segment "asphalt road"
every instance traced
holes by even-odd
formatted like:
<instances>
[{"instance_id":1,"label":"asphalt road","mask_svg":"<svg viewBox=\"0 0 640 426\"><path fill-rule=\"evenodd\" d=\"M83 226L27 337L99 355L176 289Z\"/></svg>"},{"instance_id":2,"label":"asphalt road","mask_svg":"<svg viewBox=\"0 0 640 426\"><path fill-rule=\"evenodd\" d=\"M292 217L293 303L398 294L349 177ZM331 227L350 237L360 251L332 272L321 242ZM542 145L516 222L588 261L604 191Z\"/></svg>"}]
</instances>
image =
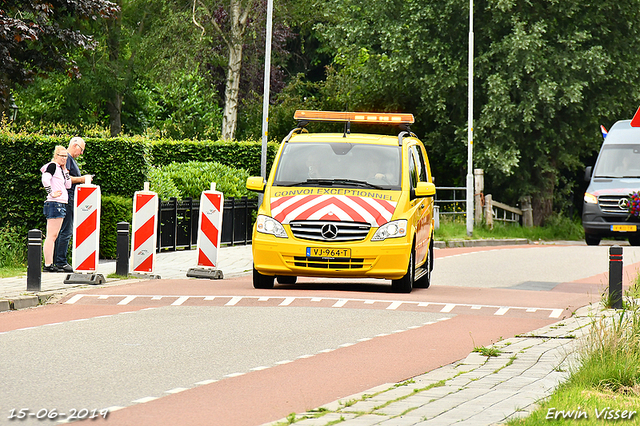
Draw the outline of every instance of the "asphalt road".
<instances>
[{"instance_id":1,"label":"asphalt road","mask_svg":"<svg viewBox=\"0 0 640 426\"><path fill-rule=\"evenodd\" d=\"M317 406L381 384L398 382L462 358L473 348L547 325L567 316L578 307L598 300L606 284L607 248L579 246L520 246L507 248L437 250L432 287L403 295L391 293L389 282L378 280L343 281L302 279L298 285L278 286L272 291L252 289L250 276L227 280L155 280L84 290L64 298L59 304L0 314L0 372L4 380L0 392L0 424L52 424L74 412L110 409L108 424L190 424L257 425ZM626 276L631 279L640 259L640 250L625 247ZM61 414L54 420L36 420L37 415L54 410ZM8 419L22 408L31 410L25 421Z\"/></svg>"}]
</instances>

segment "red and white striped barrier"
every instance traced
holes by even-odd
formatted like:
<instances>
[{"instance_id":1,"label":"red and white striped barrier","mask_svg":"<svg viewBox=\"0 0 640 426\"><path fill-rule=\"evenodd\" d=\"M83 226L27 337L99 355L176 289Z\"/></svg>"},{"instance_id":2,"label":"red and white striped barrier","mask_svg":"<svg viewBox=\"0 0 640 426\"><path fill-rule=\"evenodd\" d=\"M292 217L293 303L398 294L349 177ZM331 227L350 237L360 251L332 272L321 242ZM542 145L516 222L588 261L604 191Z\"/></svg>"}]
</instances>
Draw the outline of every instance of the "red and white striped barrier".
<instances>
[{"instance_id":1,"label":"red and white striped barrier","mask_svg":"<svg viewBox=\"0 0 640 426\"><path fill-rule=\"evenodd\" d=\"M74 194L74 207L72 261L72 267L77 272L96 272L98 263L99 255L100 218L101 196L100 187L90 183L90 179L87 179L87 183L77 185Z\"/></svg>"},{"instance_id":2,"label":"red and white striped barrier","mask_svg":"<svg viewBox=\"0 0 640 426\"><path fill-rule=\"evenodd\" d=\"M134 194L132 226L132 245L130 267L132 273L153 273L155 265L155 259L157 238L158 210L158 194L149 190L149 183L145 182L143 191L138 191Z\"/></svg>"},{"instance_id":3,"label":"red and white striped barrier","mask_svg":"<svg viewBox=\"0 0 640 426\"><path fill-rule=\"evenodd\" d=\"M224 198L223 193L215 190L215 184L212 184L211 190L203 191L200 200L200 211L198 233L197 243L198 257L198 266L218 268L218 251L220 246L222 221L222 212L224 204Z\"/></svg>"},{"instance_id":4,"label":"red and white striped barrier","mask_svg":"<svg viewBox=\"0 0 640 426\"><path fill-rule=\"evenodd\" d=\"M218 279L223 278L222 271L218 270L218 253L220 246L222 227L222 221L224 201L223 193L215 190L215 183L211 183L211 190L203 191L200 200L200 211L197 244L197 262L198 268L190 268L186 275L190 277Z\"/></svg>"}]
</instances>

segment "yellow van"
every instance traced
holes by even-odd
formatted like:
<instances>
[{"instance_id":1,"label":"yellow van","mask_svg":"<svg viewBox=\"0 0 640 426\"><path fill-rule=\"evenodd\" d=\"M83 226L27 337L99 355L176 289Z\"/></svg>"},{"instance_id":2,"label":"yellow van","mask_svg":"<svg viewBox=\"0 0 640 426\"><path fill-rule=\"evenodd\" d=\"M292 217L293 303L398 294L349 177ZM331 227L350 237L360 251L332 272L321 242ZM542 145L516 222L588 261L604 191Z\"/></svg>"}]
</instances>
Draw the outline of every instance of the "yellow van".
<instances>
[{"instance_id":1,"label":"yellow van","mask_svg":"<svg viewBox=\"0 0 640 426\"><path fill-rule=\"evenodd\" d=\"M281 284L294 284L298 276L348 278L379 278L391 280L393 291L407 293L414 287L429 288L433 266L433 237L434 223L433 210L435 191L425 147L408 128L414 121L413 114L316 111L298 110L294 116L299 125L282 141L266 183L262 177L249 177L246 186L250 190L264 194L253 231L253 286L260 289L273 288L275 279ZM350 133L351 123L385 124L399 126L401 130L397 136ZM344 123L344 133L310 133L306 128L309 123L318 121Z\"/></svg>"}]
</instances>

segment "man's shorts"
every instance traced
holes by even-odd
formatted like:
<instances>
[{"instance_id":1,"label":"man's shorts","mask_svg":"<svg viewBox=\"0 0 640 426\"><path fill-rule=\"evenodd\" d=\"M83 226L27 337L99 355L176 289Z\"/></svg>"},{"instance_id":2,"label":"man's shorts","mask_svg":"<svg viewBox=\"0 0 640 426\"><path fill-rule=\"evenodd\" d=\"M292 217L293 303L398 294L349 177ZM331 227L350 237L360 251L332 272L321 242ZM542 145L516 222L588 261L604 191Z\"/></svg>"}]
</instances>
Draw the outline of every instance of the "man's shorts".
<instances>
[{"instance_id":1,"label":"man's shorts","mask_svg":"<svg viewBox=\"0 0 640 426\"><path fill-rule=\"evenodd\" d=\"M64 218L66 214L66 210L67 204L50 201L44 202L43 212L46 218L49 219Z\"/></svg>"}]
</instances>

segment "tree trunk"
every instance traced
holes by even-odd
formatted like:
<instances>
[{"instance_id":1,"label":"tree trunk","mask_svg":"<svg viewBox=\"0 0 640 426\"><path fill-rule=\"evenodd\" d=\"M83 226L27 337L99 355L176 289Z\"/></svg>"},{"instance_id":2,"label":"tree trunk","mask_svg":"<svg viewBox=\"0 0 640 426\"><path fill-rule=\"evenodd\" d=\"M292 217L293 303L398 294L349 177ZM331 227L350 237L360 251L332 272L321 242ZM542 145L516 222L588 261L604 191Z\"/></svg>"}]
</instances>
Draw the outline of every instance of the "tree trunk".
<instances>
[{"instance_id":1,"label":"tree trunk","mask_svg":"<svg viewBox=\"0 0 640 426\"><path fill-rule=\"evenodd\" d=\"M556 176L555 172L548 171L543 173L540 180L541 188L539 192L533 195L532 203L533 217L533 222L534 226L543 226L545 222L553 213L553 204Z\"/></svg>"},{"instance_id":2,"label":"tree trunk","mask_svg":"<svg viewBox=\"0 0 640 426\"><path fill-rule=\"evenodd\" d=\"M117 0L116 2L120 8L117 17L109 22L108 27L108 31L107 44L109 56L109 62L113 75L113 80L111 88L112 95L112 99L107 102L107 111L109 115L110 131L111 137L116 137L122 132L121 117L123 95L118 88L119 84L118 82L121 77L120 57L121 37L121 32L122 10L123 0Z\"/></svg>"},{"instance_id":3,"label":"tree trunk","mask_svg":"<svg viewBox=\"0 0 640 426\"><path fill-rule=\"evenodd\" d=\"M230 3L230 16L231 26L229 36L225 38L229 51L227 77L225 91L225 103L223 112L222 137L225 140L231 140L235 139L235 133L237 126L237 117L240 77L242 65L243 46L248 16L254 6L255 1L250 1L246 4L242 4L242 0L232 0Z\"/></svg>"},{"instance_id":4,"label":"tree trunk","mask_svg":"<svg viewBox=\"0 0 640 426\"><path fill-rule=\"evenodd\" d=\"M110 128L110 133L111 137L116 137L122 132L121 115L123 95L118 93L114 93L114 97L112 101L107 102L107 109L109 114Z\"/></svg>"},{"instance_id":5,"label":"tree trunk","mask_svg":"<svg viewBox=\"0 0 640 426\"><path fill-rule=\"evenodd\" d=\"M229 58L225 94L225 103L223 112L222 133L222 139L227 140L233 140L235 137L235 133L237 126L237 116L239 92L240 77L242 62L242 56L243 46L241 42L229 46Z\"/></svg>"}]
</instances>

